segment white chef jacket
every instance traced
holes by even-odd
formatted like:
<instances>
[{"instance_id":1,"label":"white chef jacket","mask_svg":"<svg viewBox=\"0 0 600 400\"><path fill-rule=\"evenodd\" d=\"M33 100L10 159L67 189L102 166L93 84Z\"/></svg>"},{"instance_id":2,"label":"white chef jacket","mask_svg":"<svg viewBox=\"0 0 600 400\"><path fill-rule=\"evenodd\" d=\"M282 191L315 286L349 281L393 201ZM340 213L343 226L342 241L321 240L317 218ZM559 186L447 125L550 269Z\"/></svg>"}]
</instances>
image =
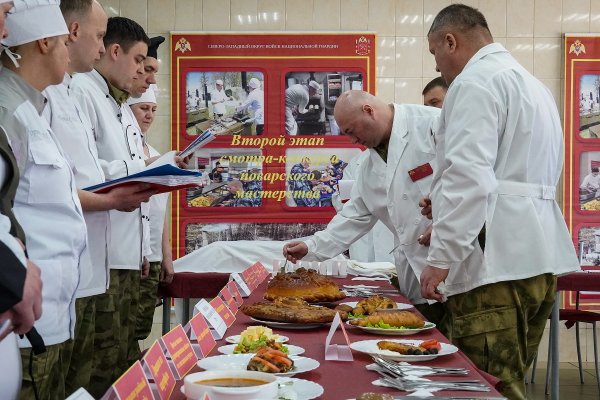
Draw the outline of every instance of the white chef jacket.
<instances>
[{"instance_id":1,"label":"white chef jacket","mask_svg":"<svg viewBox=\"0 0 600 400\"><path fill-rule=\"evenodd\" d=\"M595 176L594 176L590 173L584 177L584 179L580 186L580 188L584 189L588 189L597 190L600 188L600 173Z\"/></svg>"},{"instance_id":2,"label":"white chef jacket","mask_svg":"<svg viewBox=\"0 0 600 400\"><path fill-rule=\"evenodd\" d=\"M155 195L150 198L149 205L149 217L150 215L149 232L150 254L147 259L151 262L161 262L163 257L162 250L162 238L165 220L166 210L170 194L168 192ZM160 154L157 150L148 144L150 157L159 156Z\"/></svg>"},{"instance_id":3,"label":"white chef jacket","mask_svg":"<svg viewBox=\"0 0 600 400\"><path fill-rule=\"evenodd\" d=\"M72 93L76 96L82 109L90 121L96 142L99 160L107 180L111 180L136 173L142 170L145 166L140 129L128 105L124 103L119 106L115 100L110 94L107 82L97 71L75 75L71 84ZM142 215L148 216L140 208L132 212L109 211L111 232L108 256L108 261L110 269L126 269L131 270L140 269L142 258L144 254L143 243L144 224L148 222Z\"/></svg>"},{"instance_id":4,"label":"white chef jacket","mask_svg":"<svg viewBox=\"0 0 600 400\"><path fill-rule=\"evenodd\" d=\"M144 144L144 136L133 112L128 104L124 104L123 109L123 117L122 122L126 128L127 141L135 144L136 152L137 153L141 151L141 157L144 161L149 158L146 156L143 148ZM142 256L148 257L151 253L150 246L150 206L148 201L140 203L139 211L141 215L142 238Z\"/></svg>"},{"instance_id":5,"label":"white chef jacket","mask_svg":"<svg viewBox=\"0 0 600 400\"><path fill-rule=\"evenodd\" d=\"M465 292L477 287L495 282L524 279L546 273L560 274L580 269L573 245L560 210L554 198L556 186L561 173L564 148L559 116L551 93L510 55L502 45L494 43L482 48L472 57L448 90L442 111L439 129L435 137L439 168L434 177L431 196L434 216L434 224L428 259L430 265L451 269L446 284L449 295ZM478 247L477 236L485 223L486 231L485 253Z\"/></svg>"},{"instance_id":6,"label":"white chef jacket","mask_svg":"<svg viewBox=\"0 0 600 400\"><path fill-rule=\"evenodd\" d=\"M293 110L296 109L301 115L308 111L306 107L309 101L309 93L307 88L300 84L296 84L289 87L285 90L285 127L287 135L296 135L298 128L296 121L293 114Z\"/></svg>"},{"instance_id":7,"label":"white chef jacket","mask_svg":"<svg viewBox=\"0 0 600 400\"><path fill-rule=\"evenodd\" d=\"M253 118L257 125L264 125L264 92L260 89L257 88L252 90L248 95L246 99L236 110L239 112L249 108L253 111Z\"/></svg>"},{"instance_id":8,"label":"white chef jacket","mask_svg":"<svg viewBox=\"0 0 600 400\"><path fill-rule=\"evenodd\" d=\"M318 232L306 241L309 251L308 257L323 260L341 253L352 243L371 230L377 221L382 221L395 236L395 260L401 292L415 304L426 302L421 296L418 278L424 268L428 248L417 243L418 237L430 226L430 221L420 213L419 200L429 193L432 174L412 182L409 171L428 163L432 164L434 160L432 130L437 124L439 109L417 105L395 105L394 119L388 149L387 164L375 150L369 149L369 156L359 167L356 181L352 189L350 200L345 204L341 212L335 215L325 230Z\"/></svg>"},{"instance_id":9,"label":"white chef jacket","mask_svg":"<svg viewBox=\"0 0 600 400\"><path fill-rule=\"evenodd\" d=\"M349 251L350 259L362 262L395 262L393 253L394 247L394 235L381 221L377 221L370 231L350 245L348 251ZM370 157L369 151L363 151L348 161L348 165L344 168L343 175L343 180L356 180L359 172L359 168L362 163ZM336 192L333 196L335 198L340 195ZM341 211L342 205L338 211Z\"/></svg>"},{"instance_id":10,"label":"white chef jacket","mask_svg":"<svg viewBox=\"0 0 600 400\"><path fill-rule=\"evenodd\" d=\"M50 86L43 92L49 101L44 110L43 115L50 125L66 155L72 164L77 188L81 189L104 182L105 178L99 159L91 123L71 93L70 87L72 78L66 73L63 82L58 85ZM75 297L80 298L104 293L108 287L109 279L107 248L110 241L110 220L108 211L84 211L83 214L86 222L91 263L80 269L80 283Z\"/></svg>"},{"instance_id":11,"label":"white chef jacket","mask_svg":"<svg viewBox=\"0 0 600 400\"><path fill-rule=\"evenodd\" d=\"M226 110L225 102L228 98L226 94L224 89L220 90L220 91L215 89L211 93L211 102L219 102L213 104L213 112L216 114L225 114Z\"/></svg>"},{"instance_id":12,"label":"white chef jacket","mask_svg":"<svg viewBox=\"0 0 600 400\"><path fill-rule=\"evenodd\" d=\"M76 188L74 176L61 148L47 122L41 115L46 99L36 90L11 71L5 68L0 71L0 117L11 143L20 173L20 179L13 210L26 234L28 257L40 268L43 285L42 296L42 316L34 325L48 346L61 343L73 337L75 320L75 295L79 279L79 268L82 261L89 256L86 246L87 231ZM19 340L19 347L30 347L29 341L25 338Z\"/></svg>"}]
</instances>

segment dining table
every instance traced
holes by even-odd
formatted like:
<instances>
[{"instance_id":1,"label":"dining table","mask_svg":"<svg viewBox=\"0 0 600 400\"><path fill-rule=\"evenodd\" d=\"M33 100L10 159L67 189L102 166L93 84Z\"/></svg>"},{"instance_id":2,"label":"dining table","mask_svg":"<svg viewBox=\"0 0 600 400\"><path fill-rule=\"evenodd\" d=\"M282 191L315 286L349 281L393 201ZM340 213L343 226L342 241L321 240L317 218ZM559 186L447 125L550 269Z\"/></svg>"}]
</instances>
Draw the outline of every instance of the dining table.
<instances>
[{"instance_id":1,"label":"dining table","mask_svg":"<svg viewBox=\"0 0 600 400\"><path fill-rule=\"evenodd\" d=\"M308 328L295 324L292 329L279 327L272 328L274 333L287 336L289 340L289 344L302 347L305 351L301 356L317 360L320 364L316 369L294 375L295 378L316 382L323 387L324 393L315 399L324 400L341 400L354 399L364 392L386 393L401 398L411 393L388 387L377 386L372 383L379 378L379 374L366 368L373 363L372 357L365 353L352 350L353 361L325 360L325 342L330 329L330 323ZM430 361L414 363L420 365L459 368L465 368L469 370L467 375L455 377L442 375L429 376L425 377L434 381L477 380L487 385L490 390L485 392L446 390L433 392L434 397L466 399L501 399L505 398L497 391L499 380L477 368L465 354L459 350L451 354L441 355ZM344 324L350 343L366 340L414 339L423 340L435 339L442 343L450 343L437 328L432 328L410 336L387 336L372 334L353 326ZM392 292L393 286L387 281L354 281L350 275L344 278L331 277L341 289L344 285L364 285L380 287L385 292L385 296L399 303L409 303L407 299L398 292ZM238 310L234 324L228 328L224 338L219 340L207 357L219 355L218 347L229 344L224 339L231 335L238 335L249 326L262 325ZM244 299L244 304L253 304L263 300L269 279L265 279L248 297ZM346 345L345 338L339 326L331 342L338 345ZM184 380L179 380L170 399L186 399L180 390ZM347 297L337 303L361 300L364 297ZM189 373L203 371L198 367L194 367ZM414 307L409 310L421 315Z\"/></svg>"}]
</instances>

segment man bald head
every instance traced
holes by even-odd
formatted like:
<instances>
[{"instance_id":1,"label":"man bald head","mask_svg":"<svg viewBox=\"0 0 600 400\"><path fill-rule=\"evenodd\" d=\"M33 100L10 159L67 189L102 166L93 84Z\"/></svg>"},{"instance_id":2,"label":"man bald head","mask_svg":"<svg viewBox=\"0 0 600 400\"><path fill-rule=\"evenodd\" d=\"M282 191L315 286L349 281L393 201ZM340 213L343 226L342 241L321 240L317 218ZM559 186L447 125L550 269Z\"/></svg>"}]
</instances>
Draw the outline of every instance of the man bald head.
<instances>
[{"instance_id":1,"label":"man bald head","mask_svg":"<svg viewBox=\"0 0 600 400\"><path fill-rule=\"evenodd\" d=\"M355 90L351 90L343 93L337 100L334 110L334 116L342 135L348 136L353 144L360 144L366 147L376 147L389 140L393 122L394 111L393 107L382 100L367 92Z\"/></svg>"}]
</instances>

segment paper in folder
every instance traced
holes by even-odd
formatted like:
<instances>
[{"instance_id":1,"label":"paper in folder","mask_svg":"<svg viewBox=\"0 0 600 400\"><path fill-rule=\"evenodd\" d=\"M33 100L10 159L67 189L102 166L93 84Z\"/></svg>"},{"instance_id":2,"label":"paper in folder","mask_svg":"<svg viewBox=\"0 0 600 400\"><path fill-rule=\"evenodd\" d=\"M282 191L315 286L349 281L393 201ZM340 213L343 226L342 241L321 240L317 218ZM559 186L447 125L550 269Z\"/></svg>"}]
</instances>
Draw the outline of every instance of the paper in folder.
<instances>
[{"instance_id":1,"label":"paper in folder","mask_svg":"<svg viewBox=\"0 0 600 400\"><path fill-rule=\"evenodd\" d=\"M200 135L191 143L184 149L183 149L179 155L180 157L184 158L194 153L198 149L202 147L216 138L216 135L209 130L207 130Z\"/></svg>"},{"instance_id":2,"label":"paper in folder","mask_svg":"<svg viewBox=\"0 0 600 400\"><path fill-rule=\"evenodd\" d=\"M135 183L150 183L152 187L160 192L168 192L184 188L200 186L200 172L192 171L179 168L175 165L174 157L177 151L171 151L163 155L139 172L131 175L85 188L83 189L95 193L104 193L109 191L115 187Z\"/></svg>"}]
</instances>

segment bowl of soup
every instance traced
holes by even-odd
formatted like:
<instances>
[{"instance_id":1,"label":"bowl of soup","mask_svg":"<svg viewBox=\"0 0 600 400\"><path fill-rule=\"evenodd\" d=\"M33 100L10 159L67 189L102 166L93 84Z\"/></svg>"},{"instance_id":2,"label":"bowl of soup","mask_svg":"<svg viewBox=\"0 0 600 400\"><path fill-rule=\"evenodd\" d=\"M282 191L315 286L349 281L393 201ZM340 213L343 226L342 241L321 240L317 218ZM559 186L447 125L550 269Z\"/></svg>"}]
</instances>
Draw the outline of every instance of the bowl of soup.
<instances>
[{"instance_id":1,"label":"bowl of soup","mask_svg":"<svg viewBox=\"0 0 600 400\"><path fill-rule=\"evenodd\" d=\"M265 400L276 399L278 392L277 376L263 372L239 370L213 370L189 374L184 379L184 388L186 397L193 400L202 399L205 394L208 394L211 400Z\"/></svg>"}]
</instances>

